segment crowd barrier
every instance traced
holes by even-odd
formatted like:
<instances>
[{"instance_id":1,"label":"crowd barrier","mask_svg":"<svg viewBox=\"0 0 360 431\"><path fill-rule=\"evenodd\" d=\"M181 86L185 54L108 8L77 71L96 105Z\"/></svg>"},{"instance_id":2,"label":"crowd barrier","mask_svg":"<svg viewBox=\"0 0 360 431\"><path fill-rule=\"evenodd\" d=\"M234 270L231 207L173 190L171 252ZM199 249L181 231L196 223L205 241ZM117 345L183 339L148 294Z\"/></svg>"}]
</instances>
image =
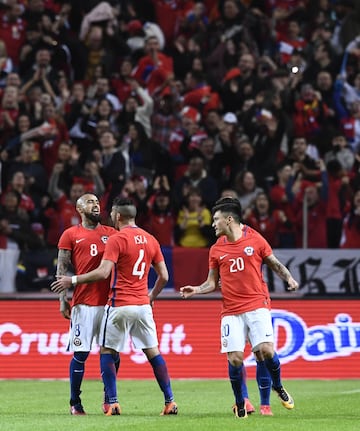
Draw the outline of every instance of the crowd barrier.
<instances>
[{"instance_id":1,"label":"crowd barrier","mask_svg":"<svg viewBox=\"0 0 360 431\"><path fill-rule=\"evenodd\" d=\"M282 374L285 379L294 378L331 379L360 378L360 300L273 299L272 304L272 315L276 338L276 347L283 365ZM68 370L71 353L67 352L68 330L68 321L60 316L58 300L14 300L2 299L0 303L0 379L12 378L68 378ZM181 300L177 292L176 299L160 299L155 302L154 311L158 331L160 350L167 362L170 373L173 378L227 378L226 356L220 353L219 323L221 300L216 298ZM153 378L152 370L142 352L135 349L129 341L125 352L121 353L121 379ZM86 364L86 378L100 379L98 350L95 346ZM254 379L256 367L251 353L248 349L246 353L246 361L249 377Z\"/></svg>"},{"instance_id":2,"label":"crowd barrier","mask_svg":"<svg viewBox=\"0 0 360 431\"><path fill-rule=\"evenodd\" d=\"M360 258L359 249L275 249L274 253L290 270L296 280L300 282L300 287L296 294L299 297L334 295L355 296L360 297ZM201 248L190 248L174 247L172 248L164 248L163 251L170 275L167 287L177 289L187 284L200 284L206 279L208 272L208 250ZM264 275L271 293L275 296L286 294L286 284L264 265ZM155 280L155 275L151 273L151 282Z\"/></svg>"}]
</instances>

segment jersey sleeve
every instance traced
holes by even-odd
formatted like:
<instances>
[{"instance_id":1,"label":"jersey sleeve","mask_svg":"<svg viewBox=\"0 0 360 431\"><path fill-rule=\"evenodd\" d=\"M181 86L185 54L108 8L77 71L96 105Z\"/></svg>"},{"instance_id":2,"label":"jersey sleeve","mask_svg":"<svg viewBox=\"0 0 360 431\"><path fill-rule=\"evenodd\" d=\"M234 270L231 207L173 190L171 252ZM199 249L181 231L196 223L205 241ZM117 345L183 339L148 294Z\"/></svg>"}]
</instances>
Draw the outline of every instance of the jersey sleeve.
<instances>
[{"instance_id":1,"label":"jersey sleeve","mask_svg":"<svg viewBox=\"0 0 360 431\"><path fill-rule=\"evenodd\" d=\"M113 236L110 236L105 246L104 254L103 256L103 260L108 260L113 262L116 263L121 253L121 237L112 235Z\"/></svg>"},{"instance_id":2,"label":"jersey sleeve","mask_svg":"<svg viewBox=\"0 0 360 431\"><path fill-rule=\"evenodd\" d=\"M218 260L215 255L215 250L213 245L210 249L209 254L209 269L213 269L218 268Z\"/></svg>"},{"instance_id":3,"label":"jersey sleeve","mask_svg":"<svg viewBox=\"0 0 360 431\"><path fill-rule=\"evenodd\" d=\"M59 240L58 245L58 249L70 250L71 252L72 248L72 240L71 229L66 229L62 234Z\"/></svg>"},{"instance_id":4,"label":"jersey sleeve","mask_svg":"<svg viewBox=\"0 0 360 431\"><path fill-rule=\"evenodd\" d=\"M165 260L162 252L161 249L159 242L154 238L154 252L153 263L157 263L161 262Z\"/></svg>"},{"instance_id":5,"label":"jersey sleeve","mask_svg":"<svg viewBox=\"0 0 360 431\"><path fill-rule=\"evenodd\" d=\"M270 245L267 241L262 235L258 234L258 239L260 243L260 247L259 248L262 259L264 259L269 256L273 254L273 251Z\"/></svg>"}]
</instances>

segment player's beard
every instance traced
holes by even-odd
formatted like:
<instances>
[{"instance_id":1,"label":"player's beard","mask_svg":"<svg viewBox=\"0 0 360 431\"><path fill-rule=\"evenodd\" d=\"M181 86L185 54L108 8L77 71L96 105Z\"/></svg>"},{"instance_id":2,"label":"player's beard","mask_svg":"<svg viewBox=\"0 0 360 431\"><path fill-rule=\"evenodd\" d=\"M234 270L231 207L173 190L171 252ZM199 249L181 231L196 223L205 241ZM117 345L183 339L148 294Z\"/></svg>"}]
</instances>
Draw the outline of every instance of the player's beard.
<instances>
[{"instance_id":1,"label":"player's beard","mask_svg":"<svg viewBox=\"0 0 360 431\"><path fill-rule=\"evenodd\" d=\"M101 222L101 215L99 214L94 214L90 212L85 212L87 213L84 213L87 219L91 222L96 224Z\"/></svg>"}]
</instances>

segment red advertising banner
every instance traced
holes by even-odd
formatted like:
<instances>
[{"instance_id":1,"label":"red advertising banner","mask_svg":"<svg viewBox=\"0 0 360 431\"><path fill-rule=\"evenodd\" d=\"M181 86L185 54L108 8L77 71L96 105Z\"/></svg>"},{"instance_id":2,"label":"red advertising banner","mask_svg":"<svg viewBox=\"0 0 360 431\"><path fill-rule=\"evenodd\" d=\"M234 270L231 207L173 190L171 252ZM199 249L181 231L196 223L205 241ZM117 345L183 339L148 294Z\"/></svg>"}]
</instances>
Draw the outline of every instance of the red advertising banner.
<instances>
[{"instance_id":1,"label":"red advertising banner","mask_svg":"<svg viewBox=\"0 0 360 431\"><path fill-rule=\"evenodd\" d=\"M284 378L360 378L360 300L274 300L272 314L276 337L277 350L283 365L282 374ZM67 378L71 353L66 351L68 332L68 322L58 313L58 301L30 300L26 301L12 300L1 300L0 308L0 378ZM226 356L220 353L220 300L157 300L154 310L158 331L160 350L167 362L171 378L227 378ZM127 351L122 353L120 376L124 378L152 378L152 370L141 351L136 351L129 342ZM87 362L86 371L86 378L100 378L98 349L95 347ZM255 368L250 350L246 356L248 376L254 378Z\"/></svg>"}]
</instances>

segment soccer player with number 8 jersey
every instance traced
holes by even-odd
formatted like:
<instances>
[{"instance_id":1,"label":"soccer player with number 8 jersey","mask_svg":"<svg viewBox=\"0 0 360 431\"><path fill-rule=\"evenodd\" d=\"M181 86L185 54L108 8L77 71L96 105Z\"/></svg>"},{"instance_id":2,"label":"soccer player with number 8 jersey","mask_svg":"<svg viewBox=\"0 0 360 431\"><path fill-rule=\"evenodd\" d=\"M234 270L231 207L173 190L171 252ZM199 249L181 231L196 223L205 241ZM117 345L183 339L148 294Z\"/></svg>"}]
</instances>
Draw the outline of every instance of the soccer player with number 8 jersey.
<instances>
[{"instance_id":1,"label":"soccer player with number 8 jersey","mask_svg":"<svg viewBox=\"0 0 360 431\"><path fill-rule=\"evenodd\" d=\"M102 378L108 395L110 404L107 416L120 415L121 411L116 389L116 373L114 357L125 348L129 335L136 349L142 349L152 367L157 381L164 395L164 406L160 414L165 415L177 414L178 408L175 402L165 361L159 350L156 327L152 311L152 303L168 281L168 271L158 241L150 234L135 225L136 207L131 200L116 198L113 203L111 213L111 219L118 232L109 238L100 265L96 269L84 274L71 277L62 276L52 283L52 290L59 293L69 288L72 284L93 283L111 276L108 300L101 325L100 356ZM148 276L151 265L157 273L157 278L150 294L148 288Z\"/></svg>"},{"instance_id":2,"label":"soccer player with number 8 jersey","mask_svg":"<svg viewBox=\"0 0 360 431\"><path fill-rule=\"evenodd\" d=\"M93 339L98 341L101 322L109 290L109 278L92 284L78 283L73 293L71 308L64 292L60 294L60 311L64 317L71 320L69 335L69 350L74 352L70 365L70 414L75 415L84 415L85 411L80 400L81 386L85 370L85 363L89 355ZM94 194L83 194L77 201L76 208L81 217L81 223L65 230L59 239L58 246L57 276L66 275L72 266L75 272L87 272L96 268L100 263L105 249L105 245L109 237L117 232L113 227L101 225L100 207L98 199ZM103 409L108 405L107 396L105 392ZM114 359L118 369L119 359L118 353Z\"/></svg>"}]
</instances>

